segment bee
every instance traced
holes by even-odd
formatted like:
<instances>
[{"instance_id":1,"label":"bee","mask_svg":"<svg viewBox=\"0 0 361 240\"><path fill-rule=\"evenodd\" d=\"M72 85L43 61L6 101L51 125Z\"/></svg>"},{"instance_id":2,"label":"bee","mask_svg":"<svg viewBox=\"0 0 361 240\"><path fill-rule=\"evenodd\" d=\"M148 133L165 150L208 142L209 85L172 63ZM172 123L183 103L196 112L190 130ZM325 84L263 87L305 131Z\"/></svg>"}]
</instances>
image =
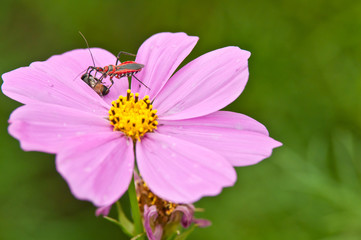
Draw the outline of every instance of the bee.
<instances>
[{"instance_id":1,"label":"bee","mask_svg":"<svg viewBox=\"0 0 361 240\"><path fill-rule=\"evenodd\" d=\"M89 86L100 96L104 96L108 94L109 92L109 87L106 86L102 84L101 80L100 80L97 78L88 73L86 73L81 76L81 79Z\"/></svg>"}]
</instances>

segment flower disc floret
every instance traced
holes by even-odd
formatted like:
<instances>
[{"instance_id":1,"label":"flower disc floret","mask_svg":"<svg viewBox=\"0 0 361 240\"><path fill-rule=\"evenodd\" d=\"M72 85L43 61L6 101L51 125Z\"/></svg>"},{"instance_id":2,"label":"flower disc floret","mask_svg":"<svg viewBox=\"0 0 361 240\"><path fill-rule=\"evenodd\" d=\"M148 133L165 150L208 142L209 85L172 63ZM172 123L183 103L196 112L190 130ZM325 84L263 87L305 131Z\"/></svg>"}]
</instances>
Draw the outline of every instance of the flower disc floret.
<instances>
[{"instance_id":1,"label":"flower disc floret","mask_svg":"<svg viewBox=\"0 0 361 240\"><path fill-rule=\"evenodd\" d=\"M144 99L139 100L139 93L133 94L128 88L127 92L127 96L120 96L117 100L112 102L112 106L109 111L109 118L110 124L114 126L113 131L122 131L126 135L134 140L138 140L148 132L152 132L156 129L158 124L157 120L158 116L156 114L158 110L154 110L148 95L143 98Z\"/></svg>"},{"instance_id":2,"label":"flower disc floret","mask_svg":"<svg viewBox=\"0 0 361 240\"><path fill-rule=\"evenodd\" d=\"M140 179L139 178L136 182L137 195L138 205L141 212L143 213L145 204L149 207L151 206L155 206L157 211L158 216L156 222L164 226L170 219L171 216L179 204L174 203L163 199L159 197L152 192L144 181Z\"/></svg>"}]
</instances>

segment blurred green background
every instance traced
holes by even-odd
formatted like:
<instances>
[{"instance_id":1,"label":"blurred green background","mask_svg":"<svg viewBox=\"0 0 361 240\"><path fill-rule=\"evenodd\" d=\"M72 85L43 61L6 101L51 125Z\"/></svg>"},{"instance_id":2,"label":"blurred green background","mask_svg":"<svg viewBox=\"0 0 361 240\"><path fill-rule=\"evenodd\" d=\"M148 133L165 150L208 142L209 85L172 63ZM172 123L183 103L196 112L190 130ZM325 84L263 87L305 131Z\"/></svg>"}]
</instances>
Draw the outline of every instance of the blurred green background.
<instances>
[{"instance_id":1,"label":"blurred green background","mask_svg":"<svg viewBox=\"0 0 361 240\"><path fill-rule=\"evenodd\" d=\"M196 205L207 210L198 217L209 218L213 223L213 227L197 230L189 239L361 239L361 65L361 2L348 0L343 1L323 0L288 1L284 0L226 1L165 1L130 0L126 1L68 1L24 0L20 1L2 0L0 10L0 53L0 74L72 49L84 48L85 44L78 31L83 31L91 46L104 48L114 53L123 50L135 53L142 42L154 33L165 31L181 31L201 37L199 43L186 61L187 62L209 51L226 46L235 45L253 52L249 62L250 78L244 93L226 109L247 114L266 125L272 137L282 142L285 146L275 150L272 157L254 166L237 168L238 180L234 187L225 189L219 196L204 198ZM127 239L116 226L94 216L94 208L90 203L77 200L71 195L66 183L55 170L53 155L34 152L22 152L17 141L7 134L7 122L9 115L19 104L0 94L0 159L0 239L8 240L13 239Z\"/></svg>"}]
</instances>

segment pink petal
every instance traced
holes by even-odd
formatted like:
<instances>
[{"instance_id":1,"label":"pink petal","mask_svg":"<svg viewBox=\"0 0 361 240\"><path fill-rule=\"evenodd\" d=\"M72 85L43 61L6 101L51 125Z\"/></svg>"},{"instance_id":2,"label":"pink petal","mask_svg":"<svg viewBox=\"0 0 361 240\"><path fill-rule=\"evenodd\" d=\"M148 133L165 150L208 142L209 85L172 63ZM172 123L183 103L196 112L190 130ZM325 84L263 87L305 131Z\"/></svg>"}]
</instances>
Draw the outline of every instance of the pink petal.
<instances>
[{"instance_id":1,"label":"pink petal","mask_svg":"<svg viewBox=\"0 0 361 240\"><path fill-rule=\"evenodd\" d=\"M15 138L20 140L22 148L27 151L41 151L51 153L56 153L71 139L78 136L104 132L113 133L111 126L104 116L85 112L78 111L78 110L51 104L32 104L20 107L11 114L9 121L9 133Z\"/></svg>"},{"instance_id":2,"label":"pink petal","mask_svg":"<svg viewBox=\"0 0 361 240\"><path fill-rule=\"evenodd\" d=\"M193 219L193 223L197 225L198 227L203 228L210 226L212 224L209 220L205 219Z\"/></svg>"},{"instance_id":3,"label":"pink petal","mask_svg":"<svg viewBox=\"0 0 361 240\"><path fill-rule=\"evenodd\" d=\"M86 83L81 80L81 76L92 63L90 55L87 49L78 49L59 55L54 56L43 62L34 62L28 67L22 67L2 75L4 82L2 86L2 90L4 94L13 99L25 104L41 102L49 103L66 106L79 109L86 109L92 111L98 111L102 108L108 106L100 96L93 91ZM115 57L105 50L94 48L92 51L97 63L102 65L115 62Z\"/></svg>"},{"instance_id":4,"label":"pink petal","mask_svg":"<svg viewBox=\"0 0 361 240\"><path fill-rule=\"evenodd\" d=\"M35 62L29 66L37 68L44 71L53 73L57 76L64 76L65 80L71 85L74 85L74 81L85 87L87 96L90 91L93 96L95 92L80 79L81 75L87 70L89 66L93 66L92 59L88 49L79 49L70 51L61 55L54 56L47 60L47 66L41 62ZM114 84L107 95L103 97L106 102L110 104L113 100L118 98L119 95L126 94L126 90L130 87L127 78L123 78L121 79L114 79ZM103 49L97 48L91 48L90 50L94 58L96 68L97 67L103 67L107 65L116 63L116 57L111 53ZM104 81L106 86L110 86L110 82L107 77ZM67 78L65 78L65 73L69 74ZM97 74L96 76L100 77L102 74ZM92 75L96 74L93 70ZM62 66L63 68L58 67Z\"/></svg>"},{"instance_id":5,"label":"pink petal","mask_svg":"<svg viewBox=\"0 0 361 240\"><path fill-rule=\"evenodd\" d=\"M148 95L153 99L174 72L181 62L187 57L198 41L198 37L189 36L184 33L159 33L152 36L142 44L137 53L136 62L145 65L141 72L135 76L150 88L150 90L139 84L137 80L133 78L132 81L132 88L133 92L139 92L141 96Z\"/></svg>"},{"instance_id":6,"label":"pink petal","mask_svg":"<svg viewBox=\"0 0 361 240\"><path fill-rule=\"evenodd\" d=\"M159 121L160 126L156 131L162 134L169 135L194 143L218 153L224 157L234 166L245 166L255 164L264 159L269 157L272 153L273 148L281 146L282 144L269 137L267 130L264 126L251 118L241 114L236 113L219 111L202 117L184 120L165 120Z\"/></svg>"},{"instance_id":7,"label":"pink petal","mask_svg":"<svg viewBox=\"0 0 361 240\"><path fill-rule=\"evenodd\" d=\"M75 140L69 141L68 148L57 154L56 165L58 171L68 183L73 195L79 199L84 200L88 200L98 207L110 205L119 199L127 189L131 180L133 171L134 163L133 144L124 137L117 136L111 133L103 133L99 134L96 133L92 136L80 137Z\"/></svg>"},{"instance_id":8,"label":"pink petal","mask_svg":"<svg viewBox=\"0 0 361 240\"><path fill-rule=\"evenodd\" d=\"M219 194L224 187L233 185L236 179L236 175L232 166L219 154L203 147L177 138L157 133L145 135L147 136L137 143L136 149L137 155L137 161L140 173L152 192L166 200L178 203L190 203L200 199L202 196L210 196Z\"/></svg>"},{"instance_id":9,"label":"pink petal","mask_svg":"<svg viewBox=\"0 0 361 240\"><path fill-rule=\"evenodd\" d=\"M181 221L181 223L184 228L188 228L193 222L194 216L194 212L192 208L185 205L179 205L175 208L174 212L180 211L179 212L183 213Z\"/></svg>"},{"instance_id":10,"label":"pink petal","mask_svg":"<svg viewBox=\"0 0 361 240\"><path fill-rule=\"evenodd\" d=\"M269 136L268 132L265 126L252 118L240 113L231 112L227 111L218 111L204 116L191 119L177 120L159 120L159 125L174 126L180 126L178 125L187 126L189 125L194 126L207 126L227 128L249 131L257 132Z\"/></svg>"},{"instance_id":11,"label":"pink petal","mask_svg":"<svg viewBox=\"0 0 361 240\"><path fill-rule=\"evenodd\" d=\"M129 88L129 83L127 78L123 78L119 79L114 78L114 85L110 88L109 93L105 96L102 97L106 103L111 104L111 102L118 99L120 95L125 96L126 96L127 92L127 91Z\"/></svg>"},{"instance_id":12,"label":"pink petal","mask_svg":"<svg viewBox=\"0 0 361 240\"><path fill-rule=\"evenodd\" d=\"M146 204L144 207L144 226L147 236L149 240L160 240L162 236L163 232L163 227L162 229L161 225L156 225L155 222L158 216L157 210L155 205L153 205L149 207ZM154 225L156 226L154 228L154 234L151 226Z\"/></svg>"},{"instance_id":13,"label":"pink petal","mask_svg":"<svg viewBox=\"0 0 361 240\"><path fill-rule=\"evenodd\" d=\"M226 47L205 54L186 65L173 76L162 89L155 100L154 105L162 119L167 119L171 120L191 118L205 115L216 111L226 106L237 98L243 90L248 79L248 59L250 55L249 51L242 50L237 47Z\"/></svg>"},{"instance_id":14,"label":"pink petal","mask_svg":"<svg viewBox=\"0 0 361 240\"><path fill-rule=\"evenodd\" d=\"M29 67L40 70L47 73L52 76L57 77L66 83L71 85L75 81L81 81L80 76L86 71L89 66L93 66L93 62L90 54L88 49L77 49L70 51L66 52L60 55L55 55L51 57L47 60L43 62L33 62ZM90 50L94 58L95 66L100 67L111 64L115 64L117 58L111 53L106 50L99 48L91 48Z\"/></svg>"},{"instance_id":15,"label":"pink petal","mask_svg":"<svg viewBox=\"0 0 361 240\"><path fill-rule=\"evenodd\" d=\"M100 216L100 215L104 216L108 216L111 209L112 205L110 205L106 206L100 207L96 209L96 216Z\"/></svg>"}]
</instances>

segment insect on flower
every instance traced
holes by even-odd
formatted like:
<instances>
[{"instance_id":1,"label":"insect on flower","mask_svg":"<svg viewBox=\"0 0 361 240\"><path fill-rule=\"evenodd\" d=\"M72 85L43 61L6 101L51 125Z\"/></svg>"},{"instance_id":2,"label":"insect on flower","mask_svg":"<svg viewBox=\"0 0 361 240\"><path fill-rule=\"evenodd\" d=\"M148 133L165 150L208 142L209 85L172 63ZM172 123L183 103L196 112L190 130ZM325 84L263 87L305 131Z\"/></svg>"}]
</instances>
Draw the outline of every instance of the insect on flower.
<instances>
[{"instance_id":1,"label":"insect on flower","mask_svg":"<svg viewBox=\"0 0 361 240\"><path fill-rule=\"evenodd\" d=\"M198 37L180 33L157 33L142 44L137 53L137 62L143 63L147 67L137 75L146 84L152 87L151 91L133 80L130 90L126 81L118 81L104 99L94 98L88 94L89 89L75 88L70 84L75 74L89 67L88 49L78 49L54 56L45 61L32 63L30 67L22 67L2 75L2 92L7 96L24 104L12 113L9 120L9 133L20 141L22 148L27 151L40 151L56 154L56 168L68 183L73 194L79 199L91 201L98 207L109 206L118 200L130 186L135 167L139 170L140 175L152 192L160 198L173 203L190 204L205 196L214 196L219 194L223 188L231 186L235 183L237 176L234 168L255 164L271 156L273 149L283 144L270 137L268 131L264 125L246 115L221 110L236 99L244 89L248 80L248 59L251 53L234 46L221 48L204 54L193 60L174 73L196 44ZM114 55L103 49L90 49L100 66L105 66L114 61ZM101 82L101 78L96 75L97 71L90 69L84 79L95 86ZM148 215L152 215L152 209L150 205Z\"/></svg>"},{"instance_id":2,"label":"insect on flower","mask_svg":"<svg viewBox=\"0 0 361 240\"><path fill-rule=\"evenodd\" d=\"M92 58L93 66L89 66L85 74L82 75L81 79L87 83L90 86L100 95L98 91L93 88L89 83L96 79L96 86L104 86L100 88L105 92L100 96L103 96L107 94L114 83L113 79L114 77L119 79L126 76L129 77L133 77L140 83L144 86L149 89L149 87L147 86L134 75L135 74L141 71L144 66L145 65L137 63L134 61L126 61L122 63L118 64L120 61L120 55L122 54L132 56L136 56L136 55L122 51L119 52L116 58L117 58L115 65L109 65L102 67L96 67L95 64L94 59L91 52L87 41L83 35L79 32L84 39L86 43ZM105 87L102 83L103 79L107 77L108 75L111 83L110 87ZM99 79L94 76L98 73L102 74ZM90 74L95 70L95 75Z\"/></svg>"},{"instance_id":3,"label":"insect on flower","mask_svg":"<svg viewBox=\"0 0 361 240\"><path fill-rule=\"evenodd\" d=\"M87 73L86 73L82 75L81 79L91 87L98 95L103 96L107 95L109 91L109 88L104 85L99 79Z\"/></svg>"}]
</instances>

